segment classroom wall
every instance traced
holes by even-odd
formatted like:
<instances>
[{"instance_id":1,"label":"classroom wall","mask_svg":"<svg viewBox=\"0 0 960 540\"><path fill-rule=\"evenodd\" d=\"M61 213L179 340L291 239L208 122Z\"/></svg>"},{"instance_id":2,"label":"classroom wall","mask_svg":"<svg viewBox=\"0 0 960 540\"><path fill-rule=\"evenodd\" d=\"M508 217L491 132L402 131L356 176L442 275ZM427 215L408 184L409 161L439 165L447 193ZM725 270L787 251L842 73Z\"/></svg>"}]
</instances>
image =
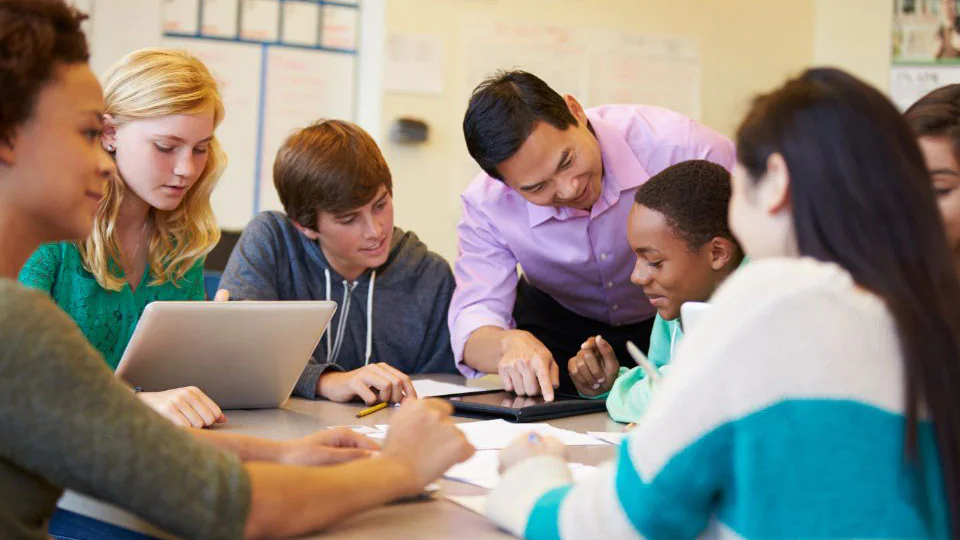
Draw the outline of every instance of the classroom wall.
<instances>
[{"instance_id":1,"label":"classroom wall","mask_svg":"<svg viewBox=\"0 0 960 540\"><path fill-rule=\"evenodd\" d=\"M701 54L702 122L731 136L753 95L768 89L807 66L813 59L818 2L811 0L769 1L747 0L726 0L719 2L700 0L451 0L387 0L385 22L386 32L430 34L443 38L444 92L439 96L383 94L381 131L377 134L394 177L397 225L414 230L433 249L452 262L456 254L456 226L460 212L458 195L477 169L468 156L463 141L461 124L469 89L462 89L463 61L462 33L476 18L485 16L541 23L626 30L642 33L669 34L699 39ZM431 127L430 141L423 146L405 147L386 141L390 124L401 115L424 119Z\"/></svg>"},{"instance_id":2,"label":"classroom wall","mask_svg":"<svg viewBox=\"0 0 960 540\"><path fill-rule=\"evenodd\" d=\"M889 40L893 0L670 0L389 0L362 0L363 20L361 28L357 121L374 135L382 147L394 175L397 225L416 231L429 246L452 262L456 254L456 224L460 216L459 194L478 170L466 152L460 124L472 84L466 85L463 35L478 19L485 18L572 27L679 36L698 40L701 58L701 121L727 135L732 135L752 96L767 90L810 65L834 65L847 69L884 90L889 85L890 52ZM73 0L94 8L91 29L92 64L98 75L123 54L137 48L159 44L161 0ZM438 36L443 46L443 91L438 95L410 95L382 91L386 38L394 33ZM389 141L388 132L395 118L409 116L425 120L431 128L430 140L421 146L402 146Z\"/></svg>"},{"instance_id":3,"label":"classroom wall","mask_svg":"<svg viewBox=\"0 0 960 540\"><path fill-rule=\"evenodd\" d=\"M888 90L890 79L891 53L891 34L894 0L817 0L816 7L813 64L835 66L847 70L882 90Z\"/></svg>"}]
</instances>

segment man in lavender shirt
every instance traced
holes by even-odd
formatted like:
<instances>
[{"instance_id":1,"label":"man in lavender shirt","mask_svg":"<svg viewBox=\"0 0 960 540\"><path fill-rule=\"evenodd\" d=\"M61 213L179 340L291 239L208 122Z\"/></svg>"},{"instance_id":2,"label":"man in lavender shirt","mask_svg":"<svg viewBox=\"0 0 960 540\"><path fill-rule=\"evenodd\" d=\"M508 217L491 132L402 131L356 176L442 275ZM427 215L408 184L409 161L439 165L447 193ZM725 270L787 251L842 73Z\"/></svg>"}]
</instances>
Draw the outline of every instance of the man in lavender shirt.
<instances>
[{"instance_id":1,"label":"man in lavender shirt","mask_svg":"<svg viewBox=\"0 0 960 540\"><path fill-rule=\"evenodd\" d=\"M693 159L706 159L731 169L736 159L733 144L718 133L670 110L649 106L611 105L584 110L572 95L561 96L535 75L521 71L502 72L478 85L472 96L463 123L468 151L484 171L462 194L463 214L458 226L459 252L454 271L457 284L449 314L451 341L459 370L468 376L499 372L506 388L520 395L542 395L552 401L555 389L574 390L565 368L587 337L600 335L611 344L621 362L629 357L624 348L627 339L647 348L655 310L640 288L630 283L630 275L637 260L626 239L626 220L638 186L671 164Z\"/></svg>"}]
</instances>

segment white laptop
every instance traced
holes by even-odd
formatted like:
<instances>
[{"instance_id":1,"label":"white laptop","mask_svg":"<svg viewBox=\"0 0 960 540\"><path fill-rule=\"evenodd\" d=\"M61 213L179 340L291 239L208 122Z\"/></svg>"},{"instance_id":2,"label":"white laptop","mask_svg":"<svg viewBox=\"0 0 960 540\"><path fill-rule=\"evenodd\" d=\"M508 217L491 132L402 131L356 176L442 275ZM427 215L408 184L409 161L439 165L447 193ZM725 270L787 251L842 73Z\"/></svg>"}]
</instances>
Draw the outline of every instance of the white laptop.
<instances>
[{"instance_id":1,"label":"white laptop","mask_svg":"<svg viewBox=\"0 0 960 540\"><path fill-rule=\"evenodd\" d=\"M684 333L689 333L693 328L699 324L701 320L708 311L713 308L709 303L701 302L686 302L681 305L681 326Z\"/></svg>"},{"instance_id":2,"label":"white laptop","mask_svg":"<svg viewBox=\"0 0 960 540\"><path fill-rule=\"evenodd\" d=\"M334 302L316 301L255 302L251 301L224 302L153 302L146 307L116 371L118 376L132 386L139 386L145 391L159 391L195 385L224 409L274 408L280 406L289 396L337 308Z\"/></svg>"}]
</instances>

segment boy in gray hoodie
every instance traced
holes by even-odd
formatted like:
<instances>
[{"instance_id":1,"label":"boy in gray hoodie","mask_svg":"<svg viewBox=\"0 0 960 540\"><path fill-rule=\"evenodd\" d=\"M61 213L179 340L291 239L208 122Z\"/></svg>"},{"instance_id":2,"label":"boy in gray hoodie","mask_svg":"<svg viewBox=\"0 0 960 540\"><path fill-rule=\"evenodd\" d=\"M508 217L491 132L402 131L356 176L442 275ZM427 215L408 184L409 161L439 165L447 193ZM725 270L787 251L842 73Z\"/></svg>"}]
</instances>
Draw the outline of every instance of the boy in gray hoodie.
<instances>
[{"instance_id":1,"label":"boy in gray hoodie","mask_svg":"<svg viewBox=\"0 0 960 540\"><path fill-rule=\"evenodd\" d=\"M449 263L428 249L414 234L393 226L392 177L379 149L370 136L355 124L328 119L293 133L279 149L274 166L274 182L286 213L262 212L245 229L226 266L219 288L229 290L231 300L332 300L338 303L338 311L300 378L293 394L303 397L346 401L359 397L369 404L379 401L399 402L405 395L415 395L408 373L457 373L445 319L455 285Z\"/></svg>"}]
</instances>

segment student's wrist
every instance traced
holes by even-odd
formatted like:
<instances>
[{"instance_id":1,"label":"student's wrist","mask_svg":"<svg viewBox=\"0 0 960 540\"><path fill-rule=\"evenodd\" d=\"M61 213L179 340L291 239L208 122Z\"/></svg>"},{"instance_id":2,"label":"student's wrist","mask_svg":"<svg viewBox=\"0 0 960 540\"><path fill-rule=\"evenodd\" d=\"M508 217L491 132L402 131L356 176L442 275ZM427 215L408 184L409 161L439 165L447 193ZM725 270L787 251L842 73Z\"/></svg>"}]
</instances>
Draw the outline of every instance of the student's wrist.
<instances>
[{"instance_id":1,"label":"student's wrist","mask_svg":"<svg viewBox=\"0 0 960 540\"><path fill-rule=\"evenodd\" d=\"M338 371L328 370L321 374L318 378L316 388L316 396L324 398L333 401L344 401L344 397L341 390L342 386L343 378L348 376L347 373Z\"/></svg>"},{"instance_id":2,"label":"student's wrist","mask_svg":"<svg viewBox=\"0 0 960 540\"><path fill-rule=\"evenodd\" d=\"M378 477L386 480L386 484L392 491L390 500L416 496L423 492L425 486L419 478L413 465L405 460L389 454L381 454L371 460L376 464L380 473Z\"/></svg>"}]
</instances>

